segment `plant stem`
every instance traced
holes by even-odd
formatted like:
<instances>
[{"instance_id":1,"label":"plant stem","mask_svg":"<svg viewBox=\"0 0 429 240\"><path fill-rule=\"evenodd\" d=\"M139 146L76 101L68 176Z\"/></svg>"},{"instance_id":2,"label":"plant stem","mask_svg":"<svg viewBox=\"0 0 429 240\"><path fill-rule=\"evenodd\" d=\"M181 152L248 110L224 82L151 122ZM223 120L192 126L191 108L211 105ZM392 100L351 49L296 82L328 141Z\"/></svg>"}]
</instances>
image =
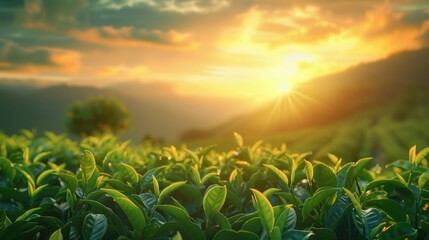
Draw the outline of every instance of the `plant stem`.
<instances>
[{"instance_id":1,"label":"plant stem","mask_svg":"<svg viewBox=\"0 0 429 240\"><path fill-rule=\"evenodd\" d=\"M362 195L362 193L360 188L359 183L356 177L355 181L360 198Z\"/></svg>"}]
</instances>

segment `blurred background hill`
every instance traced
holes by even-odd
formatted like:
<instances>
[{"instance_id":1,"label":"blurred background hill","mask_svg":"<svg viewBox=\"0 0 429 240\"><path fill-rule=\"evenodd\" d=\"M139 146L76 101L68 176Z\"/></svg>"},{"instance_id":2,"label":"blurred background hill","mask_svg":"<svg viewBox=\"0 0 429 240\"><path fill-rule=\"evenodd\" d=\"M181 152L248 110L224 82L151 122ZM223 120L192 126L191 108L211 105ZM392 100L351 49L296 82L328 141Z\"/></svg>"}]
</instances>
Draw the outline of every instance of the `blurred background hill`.
<instances>
[{"instance_id":1,"label":"blurred background hill","mask_svg":"<svg viewBox=\"0 0 429 240\"><path fill-rule=\"evenodd\" d=\"M208 139L203 143L216 142L226 146L233 144L230 135L231 131L239 131L251 141L255 141L260 138L274 144L288 143L292 151L315 151L314 158L326 158L326 154L330 152L350 160L370 156L378 156L378 161L391 160L398 157L406 158L406 150L416 143L421 149L429 144L429 67L429 49L403 52L379 61L361 64L341 72L313 79L296 86L292 92L275 99L259 109L248 114L237 117L210 129L196 129L185 132L181 137L192 145L202 143L196 139Z\"/></svg>"},{"instance_id":2,"label":"blurred background hill","mask_svg":"<svg viewBox=\"0 0 429 240\"><path fill-rule=\"evenodd\" d=\"M294 151L314 151L314 158L326 158L326 153L333 153L350 160L368 156L377 156L379 162L399 157L403 157L409 147L416 144L421 148L429 144L429 53L427 49L403 52L375 62L363 63L340 72L320 77L295 85L291 91L280 96L275 96L269 101L254 109L250 108L248 103L242 101L205 97L183 96L174 91L168 84L156 83L127 82L108 86L103 88L63 85L40 85L31 81L14 84L14 82L2 81L0 85L0 127L5 133L12 134L24 128L37 128L40 132L47 130L60 133L64 131L65 112L76 100L83 100L93 96L114 96L124 103L132 115L131 129L123 134L123 138L131 139L137 143L147 136L176 143L186 143L194 148L206 144L217 143L220 149L231 147L233 140L230 133L236 131L244 135L246 140L251 141L262 139L273 144L280 144L284 142Z\"/></svg>"},{"instance_id":3,"label":"blurred background hill","mask_svg":"<svg viewBox=\"0 0 429 240\"><path fill-rule=\"evenodd\" d=\"M131 129L121 136L125 139L131 139L138 143L145 137L149 136L157 139L172 140L176 139L184 130L195 127L210 127L221 121L225 121L230 117L242 111L242 103L235 101L222 100L199 97L180 96L172 91L165 91L167 85L149 84L134 82L113 85L103 88L63 85L41 87L31 82L24 84L17 85L9 84L0 84L0 110L2 114L0 121L0 128L7 134L15 133L24 128L30 129L35 128L41 132L47 130L60 133L65 131L65 114L72 104L79 100L85 100L90 97L104 96L108 97L112 96L118 98L129 110L131 114Z\"/></svg>"}]
</instances>

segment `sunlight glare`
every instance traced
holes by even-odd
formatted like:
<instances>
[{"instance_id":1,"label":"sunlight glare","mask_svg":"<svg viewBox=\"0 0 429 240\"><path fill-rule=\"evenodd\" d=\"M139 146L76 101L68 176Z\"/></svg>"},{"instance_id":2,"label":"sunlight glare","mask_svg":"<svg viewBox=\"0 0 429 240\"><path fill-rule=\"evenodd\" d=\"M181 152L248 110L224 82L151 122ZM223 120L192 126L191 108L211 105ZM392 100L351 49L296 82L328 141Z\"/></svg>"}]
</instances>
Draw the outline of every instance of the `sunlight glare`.
<instances>
[{"instance_id":1,"label":"sunlight glare","mask_svg":"<svg viewBox=\"0 0 429 240\"><path fill-rule=\"evenodd\" d=\"M282 95L289 94L293 91L293 87L290 83L284 82L280 84L278 89L279 93L279 95Z\"/></svg>"},{"instance_id":2,"label":"sunlight glare","mask_svg":"<svg viewBox=\"0 0 429 240\"><path fill-rule=\"evenodd\" d=\"M293 53L286 55L284 58L285 63L294 64L298 63L299 62L310 62L314 61L314 56L309 54L297 53Z\"/></svg>"}]
</instances>

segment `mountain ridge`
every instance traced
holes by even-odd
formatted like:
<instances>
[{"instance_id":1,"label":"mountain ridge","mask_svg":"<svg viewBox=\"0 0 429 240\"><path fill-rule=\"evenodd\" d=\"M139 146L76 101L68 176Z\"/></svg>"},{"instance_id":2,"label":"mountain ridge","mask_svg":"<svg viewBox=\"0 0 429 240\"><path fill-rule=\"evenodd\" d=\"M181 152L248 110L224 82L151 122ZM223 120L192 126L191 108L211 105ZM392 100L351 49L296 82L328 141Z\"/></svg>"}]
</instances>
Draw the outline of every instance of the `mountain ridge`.
<instances>
[{"instance_id":1,"label":"mountain ridge","mask_svg":"<svg viewBox=\"0 0 429 240\"><path fill-rule=\"evenodd\" d=\"M260 108L249 114L240 116L222 123L211 129L193 129L186 132L182 135L181 139L186 141L196 139L228 134L235 131L247 134L256 134L261 136L278 132L294 130L323 125L346 118L358 112L385 105L389 105L389 101L399 101L403 98L409 98L413 91L421 93L429 90L429 48L398 53L384 59L367 63L362 63L342 71L315 78L296 86L291 94L282 96L269 102Z\"/></svg>"}]
</instances>

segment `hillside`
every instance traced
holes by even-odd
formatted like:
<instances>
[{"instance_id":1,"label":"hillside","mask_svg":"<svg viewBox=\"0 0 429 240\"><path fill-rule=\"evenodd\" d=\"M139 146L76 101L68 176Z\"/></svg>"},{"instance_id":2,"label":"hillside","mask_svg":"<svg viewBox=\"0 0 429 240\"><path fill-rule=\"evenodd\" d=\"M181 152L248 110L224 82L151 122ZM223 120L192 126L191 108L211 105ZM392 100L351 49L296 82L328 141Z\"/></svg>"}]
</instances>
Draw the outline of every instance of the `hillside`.
<instances>
[{"instance_id":1,"label":"hillside","mask_svg":"<svg viewBox=\"0 0 429 240\"><path fill-rule=\"evenodd\" d=\"M281 131L294 130L327 124L340 120L362 111L379 106L389 106L392 102L415 101L425 103L426 92L429 88L429 49L405 52L397 54L380 61L362 64L341 72L313 79L296 86L294 92L277 98L251 113L244 115L223 123L212 129L200 130L191 130L183 135L183 139L193 139L217 135L228 134L232 131L238 131L249 134L269 134Z\"/></svg>"},{"instance_id":2,"label":"hillside","mask_svg":"<svg viewBox=\"0 0 429 240\"><path fill-rule=\"evenodd\" d=\"M412 144L417 144L421 147L429 144L429 137L428 133L429 125L429 78L429 49L399 53L380 61L362 64L341 72L318 78L308 81L296 87L294 92L276 99L250 114L240 116L210 129L188 131L182 137L190 146L197 146L201 143L217 142L228 147L228 139L233 131L238 131L251 140L263 139L274 144L287 143L293 151L314 151L314 158L326 158L326 153L331 152L350 160L371 155L379 156L380 161L390 161L391 156L402 157L398 152L405 152Z\"/></svg>"},{"instance_id":3,"label":"hillside","mask_svg":"<svg viewBox=\"0 0 429 240\"><path fill-rule=\"evenodd\" d=\"M232 116L240 109L242 103L227 100L216 102L214 99L183 97L171 92L159 91L159 86L134 82L103 88L61 85L42 88L31 87L29 91L20 86L0 86L0 111L3 115L0 119L0 129L8 134L13 134L24 128L30 129L35 127L40 132L47 130L59 133L64 132L65 112L75 101L85 99L92 96L114 96L121 100L129 110L132 116L131 129L121 135L125 139L131 139L138 143L147 135L166 140L174 140L185 130L196 126L203 127L210 127ZM223 106L229 106L225 110Z\"/></svg>"}]
</instances>

